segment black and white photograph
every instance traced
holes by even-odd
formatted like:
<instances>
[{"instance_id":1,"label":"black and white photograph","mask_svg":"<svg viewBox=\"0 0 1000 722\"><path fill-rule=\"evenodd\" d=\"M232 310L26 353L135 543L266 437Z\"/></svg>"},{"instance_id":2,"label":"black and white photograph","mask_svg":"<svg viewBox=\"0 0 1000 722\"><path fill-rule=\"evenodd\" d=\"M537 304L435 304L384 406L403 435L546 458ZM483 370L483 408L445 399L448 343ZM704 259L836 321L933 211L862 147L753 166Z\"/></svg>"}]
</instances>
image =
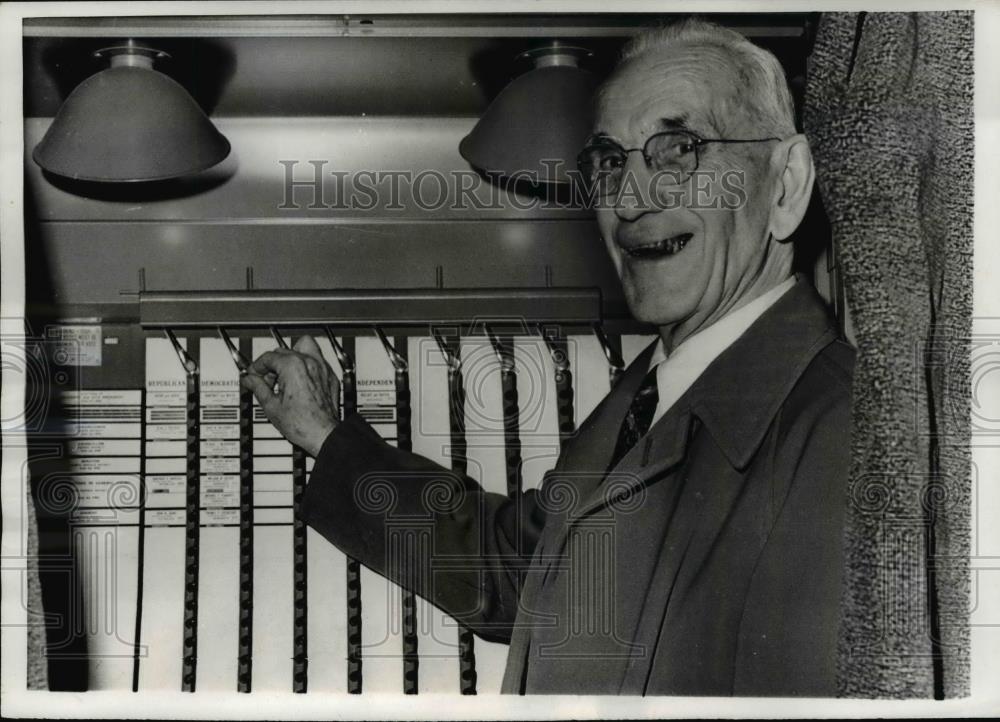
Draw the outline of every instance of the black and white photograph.
<instances>
[{"instance_id":1,"label":"black and white photograph","mask_svg":"<svg viewBox=\"0 0 1000 722\"><path fill-rule=\"evenodd\" d=\"M332 2L6 2L0 5L0 357L2 361L2 700L4 717L268 719L572 719L702 717L991 717L1000 711L1000 269L998 3L772 3L556 0Z\"/></svg>"}]
</instances>

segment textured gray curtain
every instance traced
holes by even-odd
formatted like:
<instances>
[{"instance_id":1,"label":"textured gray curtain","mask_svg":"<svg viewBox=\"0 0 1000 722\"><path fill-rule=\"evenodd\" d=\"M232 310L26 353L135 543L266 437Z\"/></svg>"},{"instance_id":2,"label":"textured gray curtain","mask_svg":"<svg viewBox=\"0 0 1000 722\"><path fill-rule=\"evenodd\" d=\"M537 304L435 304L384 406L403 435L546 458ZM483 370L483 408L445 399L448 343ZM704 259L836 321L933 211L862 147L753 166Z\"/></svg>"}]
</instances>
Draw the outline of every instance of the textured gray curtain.
<instances>
[{"instance_id":1,"label":"textured gray curtain","mask_svg":"<svg viewBox=\"0 0 1000 722\"><path fill-rule=\"evenodd\" d=\"M28 689L37 690L48 689L48 673L46 663L46 641L40 580L38 568L38 530L34 505L31 497L30 490L26 489L23 521L27 528L27 560L26 582L22 587L26 604L27 624L26 685Z\"/></svg>"},{"instance_id":2,"label":"textured gray curtain","mask_svg":"<svg viewBox=\"0 0 1000 722\"><path fill-rule=\"evenodd\" d=\"M853 392L852 466L846 542L846 580L838 665L841 695L867 697L955 697L969 694L969 555L970 551L969 350L972 304L973 120L973 17L971 12L822 14L809 67L803 122L814 151L818 183L829 218L859 353Z\"/></svg>"}]
</instances>

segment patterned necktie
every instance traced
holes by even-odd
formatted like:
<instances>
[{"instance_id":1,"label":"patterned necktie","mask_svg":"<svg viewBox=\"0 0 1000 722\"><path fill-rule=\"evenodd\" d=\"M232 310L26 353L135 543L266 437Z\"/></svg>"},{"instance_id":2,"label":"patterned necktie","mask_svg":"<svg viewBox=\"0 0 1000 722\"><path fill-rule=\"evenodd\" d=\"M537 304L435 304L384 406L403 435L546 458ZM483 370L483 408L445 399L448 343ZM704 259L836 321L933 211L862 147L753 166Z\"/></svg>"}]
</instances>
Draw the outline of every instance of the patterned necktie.
<instances>
[{"instance_id":1,"label":"patterned necktie","mask_svg":"<svg viewBox=\"0 0 1000 722\"><path fill-rule=\"evenodd\" d=\"M612 462L609 468L616 466L619 462L649 429L658 401L657 375L655 366L646 375L630 406L621 426Z\"/></svg>"}]
</instances>

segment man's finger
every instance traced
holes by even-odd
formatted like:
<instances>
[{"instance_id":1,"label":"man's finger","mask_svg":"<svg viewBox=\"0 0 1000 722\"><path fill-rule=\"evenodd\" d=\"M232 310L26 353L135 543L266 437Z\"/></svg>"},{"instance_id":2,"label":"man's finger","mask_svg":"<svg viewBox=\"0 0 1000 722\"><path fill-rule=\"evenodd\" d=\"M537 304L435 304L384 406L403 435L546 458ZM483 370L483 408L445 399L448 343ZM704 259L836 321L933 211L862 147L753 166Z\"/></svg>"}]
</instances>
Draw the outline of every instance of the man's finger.
<instances>
[{"instance_id":1,"label":"man's finger","mask_svg":"<svg viewBox=\"0 0 1000 722\"><path fill-rule=\"evenodd\" d=\"M252 371L248 372L241 377L241 385L250 390L258 400L262 407L266 407L276 399L272 389L273 382L269 383L264 377Z\"/></svg>"},{"instance_id":2,"label":"man's finger","mask_svg":"<svg viewBox=\"0 0 1000 722\"><path fill-rule=\"evenodd\" d=\"M293 363L297 355L291 351L278 349L266 352L261 355L250 364L249 371L258 375L263 376L269 373L280 375L283 371L288 369L290 363Z\"/></svg>"},{"instance_id":3,"label":"man's finger","mask_svg":"<svg viewBox=\"0 0 1000 722\"><path fill-rule=\"evenodd\" d=\"M329 381L330 397L339 417L341 413L339 400L340 398L340 381L336 374L331 372L329 375Z\"/></svg>"}]
</instances>

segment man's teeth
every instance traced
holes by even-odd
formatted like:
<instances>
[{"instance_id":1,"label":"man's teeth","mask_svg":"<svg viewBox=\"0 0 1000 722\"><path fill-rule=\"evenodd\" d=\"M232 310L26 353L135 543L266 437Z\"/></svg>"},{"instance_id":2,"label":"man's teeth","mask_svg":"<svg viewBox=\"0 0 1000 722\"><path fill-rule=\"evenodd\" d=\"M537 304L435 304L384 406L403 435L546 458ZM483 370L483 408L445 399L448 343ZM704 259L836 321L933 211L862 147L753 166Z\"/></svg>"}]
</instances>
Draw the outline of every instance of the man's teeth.
<instances>
[{"instance_id":1,"label":"man's teeth","mask_svg":"<svg viewBox=\"0 0 1000 722\"><path fill-rule=\"evenodd\" d=\"M625 249L629 256L636 257L667 256L676 254L686 246L693 236L689 233L684 233L653 243Z\"/></svg>"}]
</instances>

